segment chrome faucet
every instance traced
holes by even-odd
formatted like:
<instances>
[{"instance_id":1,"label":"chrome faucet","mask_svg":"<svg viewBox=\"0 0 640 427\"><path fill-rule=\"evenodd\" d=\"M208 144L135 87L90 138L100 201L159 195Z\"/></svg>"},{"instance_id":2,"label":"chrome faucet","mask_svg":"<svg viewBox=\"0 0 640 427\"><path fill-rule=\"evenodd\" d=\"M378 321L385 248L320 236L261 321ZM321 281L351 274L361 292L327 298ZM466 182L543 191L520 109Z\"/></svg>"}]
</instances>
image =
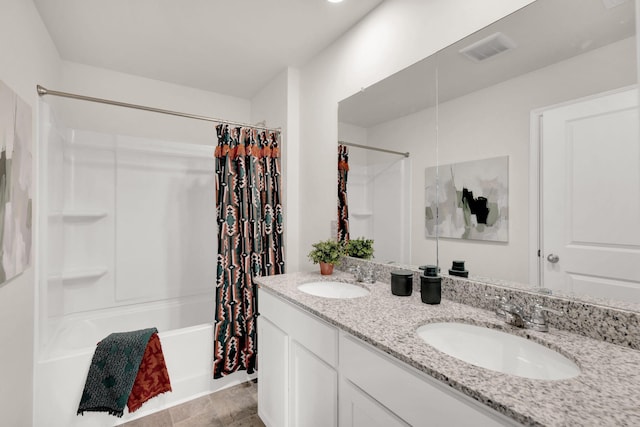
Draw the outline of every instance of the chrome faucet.
<instances>
[{"instance_id":1,"label":"chrome faucet","mask_svg":"<svg viewBox=\"0 0 640 427\"><path fill-rule=\"evenodd\" d=\"M549 308L542 305L537 301L534 306L532 315L530 317L526 316L522 307L506 301L506 297L494 297L499 301L495 311L497 316L503 319L506 323L519 328L531 329L536 331L547 332L549 329L546 316L546 312L550 312L559 315L564 314L560 311Z\"/></svg>"}]
</instances>

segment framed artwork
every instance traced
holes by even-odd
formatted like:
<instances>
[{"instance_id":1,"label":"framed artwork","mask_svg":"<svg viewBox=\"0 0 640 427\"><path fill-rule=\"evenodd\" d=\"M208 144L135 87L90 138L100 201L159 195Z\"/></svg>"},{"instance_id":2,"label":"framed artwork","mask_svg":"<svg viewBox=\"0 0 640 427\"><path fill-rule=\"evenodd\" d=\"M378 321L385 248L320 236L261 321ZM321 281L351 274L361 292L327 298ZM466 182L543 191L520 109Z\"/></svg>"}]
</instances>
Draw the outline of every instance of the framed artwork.
<instances>
[{"instance_id":1,"label":"framed artwork","mask_svg":"<svg viewBox=\"0 0 640 427\"><path fill-rule=\"evenodd\" d=\"M0 80L0 243L0 284L9 280L23 272L30 265L32 248L32 116L31 107L5 84Z\"/></svg>"},{"instance_id":2,"label":"framed artwork","mask_svg":"<svg viewBox=\"0 0 640 427\"><path fill-rule=\"evenodd\" d=\"M508 156L443 165L426 169L425 192L425 237L437 237L504 242L508 242Z\"/></svg>"}]
</instances>

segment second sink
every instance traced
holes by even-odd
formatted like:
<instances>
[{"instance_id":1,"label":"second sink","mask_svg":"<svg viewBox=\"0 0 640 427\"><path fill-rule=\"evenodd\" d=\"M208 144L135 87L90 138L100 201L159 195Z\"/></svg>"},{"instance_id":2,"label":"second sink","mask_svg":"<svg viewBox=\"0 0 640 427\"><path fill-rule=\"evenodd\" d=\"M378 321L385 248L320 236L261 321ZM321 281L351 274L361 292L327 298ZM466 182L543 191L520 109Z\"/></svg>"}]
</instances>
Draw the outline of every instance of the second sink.
<instances>
[{"instance_id":1,"label":"second sink","mask_svg":"<svg viewBox=\"0 0 640 427\"><path fill-rule=\"evenodd\" d=\"M426 343L447 354L471 364L495 371L527 378L549 380L558 380L572 378L578 375L580 371L577 365L556 351L522 337L517 336L494 329L462 323L446 322L442 323L429 323L418 328L416 332Z\"/></svg>"}]
</instances>

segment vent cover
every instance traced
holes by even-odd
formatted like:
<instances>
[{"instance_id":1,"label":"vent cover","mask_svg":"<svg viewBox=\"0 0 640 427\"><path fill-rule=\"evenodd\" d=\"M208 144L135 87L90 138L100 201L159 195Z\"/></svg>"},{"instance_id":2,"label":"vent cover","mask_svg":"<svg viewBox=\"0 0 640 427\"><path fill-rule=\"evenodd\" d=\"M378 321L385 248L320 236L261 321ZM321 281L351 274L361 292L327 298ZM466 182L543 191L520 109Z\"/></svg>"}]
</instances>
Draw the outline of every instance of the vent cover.
<instances>
[{"instance_id":1,"label":"vent cover","mask_svg":"<svg viewBox=\"0 0 640 427\"><path fill-rule=\"evenodd\" d=\"M480 62L512 49L516 47L516 44L504 34L498 32L468 46L460 50L459 53L476 62Z\"/></svg>"}]
</instances>

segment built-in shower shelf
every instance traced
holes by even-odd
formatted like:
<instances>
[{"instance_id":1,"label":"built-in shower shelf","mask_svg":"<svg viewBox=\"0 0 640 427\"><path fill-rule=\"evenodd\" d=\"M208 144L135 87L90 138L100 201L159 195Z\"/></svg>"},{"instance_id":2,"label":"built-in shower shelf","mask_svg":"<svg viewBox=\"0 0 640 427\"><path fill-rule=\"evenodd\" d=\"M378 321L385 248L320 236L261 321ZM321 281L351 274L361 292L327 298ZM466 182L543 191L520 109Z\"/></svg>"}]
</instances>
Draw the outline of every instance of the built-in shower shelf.
<instances>
[{"instance_id":1,"label":"built-in shower shelf","mask_svg":"<svg viewBox=\"0 0 640 427\"><path fill-rule=\"evenodd\" d=\"M61 273L61 274L50 276L48 280L60 279L64 281L87 280L100 278L108 272L107 268L97 267L96 268L78 269L68 270Z\"/></svg>"},{"instance_id":2,"label":"built-in shower shelf","mask_svg":"<svg viewBox=\"0 0 640 427\"><path fill-rule=\"evenodd\" d=\"M98 220L107 216L107 212L91 211L67 211L63 212L52 212L49 216L53 218L61 218L65 221L87 222L94 221Z\"/></svg>"},{"instance_id":3,"label":"built-in shower shelf","mask_svg":"<svg viewBox=\"0 0 640 427\"><path fill-rule=\"evenodd\" d=\"M373 215L373 212L371 211L353 211L355 212L350 212L349 214L355 217L369 217Z\"/></svg>"}]
</instances>

